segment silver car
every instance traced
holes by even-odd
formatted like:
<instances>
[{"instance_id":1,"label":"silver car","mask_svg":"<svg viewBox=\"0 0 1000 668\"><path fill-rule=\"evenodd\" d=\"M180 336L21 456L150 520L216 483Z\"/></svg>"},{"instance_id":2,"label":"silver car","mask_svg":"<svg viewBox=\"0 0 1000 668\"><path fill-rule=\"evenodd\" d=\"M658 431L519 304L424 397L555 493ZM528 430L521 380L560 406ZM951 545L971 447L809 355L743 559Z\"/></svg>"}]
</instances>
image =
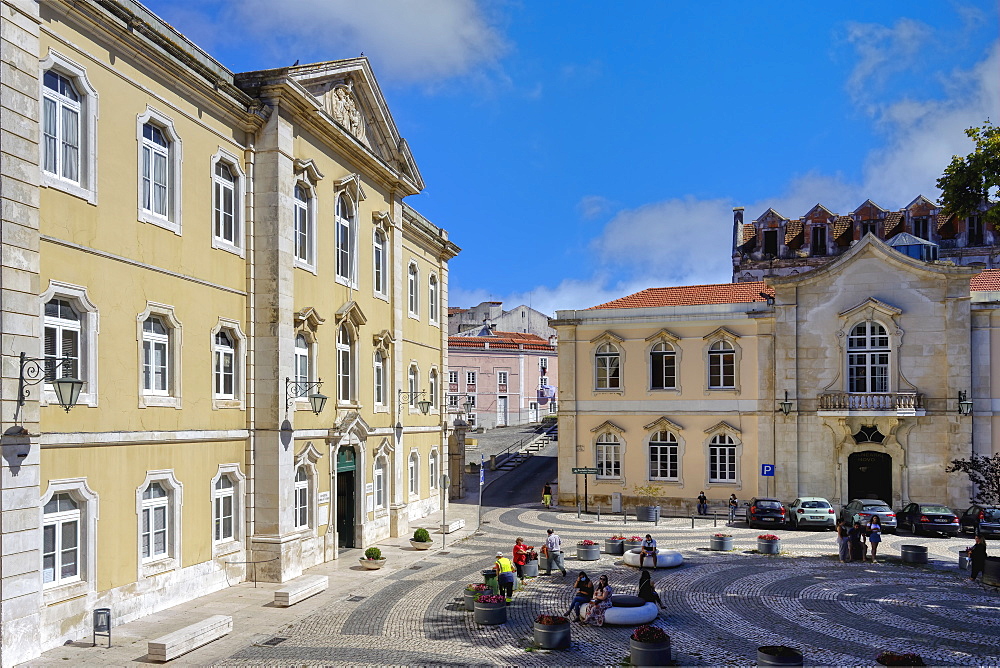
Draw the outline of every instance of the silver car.
<instances>
[{"instance_id":1,"label":"silver car","mask_svg":"<svg viewBox=\"0 0 1000 668\"><path fill-rule=\"evenodd\" d=\"M853 525L857 521L867 528L874 515L878 515L882 529L885 533L896 533L897 523L896 513L883 501L879 499L855 499L841 509L840 518Z\"/></svg>"},{"instance_id":2,"label":"silver car","mask_svg":"<svg viewBox=\"0 0 1000 668\"><path fill-rule=\"evenodd\" d=\"M801 497L794 500L789 509L791 528L795 529L807 526L818 526L824 528L834 528L836 524L836 514L831 504L827 499L820 497Z\"/></svg>"}]
</instances>

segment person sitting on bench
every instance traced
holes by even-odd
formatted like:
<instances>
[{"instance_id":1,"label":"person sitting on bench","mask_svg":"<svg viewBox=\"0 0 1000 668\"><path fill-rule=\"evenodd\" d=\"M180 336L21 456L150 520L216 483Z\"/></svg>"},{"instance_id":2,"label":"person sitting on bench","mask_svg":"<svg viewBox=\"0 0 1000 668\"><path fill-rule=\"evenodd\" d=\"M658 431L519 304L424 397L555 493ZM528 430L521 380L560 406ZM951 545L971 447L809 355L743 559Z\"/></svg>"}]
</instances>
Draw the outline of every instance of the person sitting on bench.
<instances>
[{"instance_id":1,"label":"person sitting on bench","mask_svg":"<svg viewBox=\"0 0 1000 668\"><path fill-rule=\"evenodd\" d=\"M647 555L652 557L653 567L655 569L657 564L656 547L656 541L652 538L650 534L646 534L645 538L641 545L641 549L639 557L640 567L642 569L644 560Z\"/></svg>"}]
</instances>

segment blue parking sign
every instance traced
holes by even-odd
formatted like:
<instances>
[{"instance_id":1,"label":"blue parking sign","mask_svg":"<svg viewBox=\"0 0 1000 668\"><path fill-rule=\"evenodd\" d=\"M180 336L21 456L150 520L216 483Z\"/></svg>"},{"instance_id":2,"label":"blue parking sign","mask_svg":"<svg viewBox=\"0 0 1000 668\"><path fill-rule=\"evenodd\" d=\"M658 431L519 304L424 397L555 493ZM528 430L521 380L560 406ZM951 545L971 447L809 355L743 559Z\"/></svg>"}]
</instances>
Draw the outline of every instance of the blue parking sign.
<instances>
[{"instance_id":1,"label":"blue parking sign","mask_svg":"<svg viewBox=\"0 0 1000 668\"><path fill-rule=\"evenodd\" d=\"M767 477L774 477L775 465L771 464L761 464L761 475Z\"/></svg>"}]
</instances>

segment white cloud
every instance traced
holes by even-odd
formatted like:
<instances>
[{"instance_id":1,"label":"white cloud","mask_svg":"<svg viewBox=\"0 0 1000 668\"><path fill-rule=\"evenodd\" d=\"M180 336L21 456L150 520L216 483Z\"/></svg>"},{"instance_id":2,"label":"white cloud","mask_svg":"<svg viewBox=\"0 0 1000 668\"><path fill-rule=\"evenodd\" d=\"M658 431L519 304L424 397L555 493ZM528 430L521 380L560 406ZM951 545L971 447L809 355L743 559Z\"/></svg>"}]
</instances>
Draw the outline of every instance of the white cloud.
<instances>
[{"instance_id":1,"label":"white cloud","mask_svg":"<svg viewBox=\"0 0 1000 668\"><path fill-rule=\"evenodd\" d=\"M584 220L593 220L608 213L612 209L613 203L608 198L598 195L588 195L581 198L576 207L577 211Z\"/></svg>"},{"instance_id":2,"label":"white cloud","mask_svg":"<svg viewBox=\"0 0 1000 668\"><path fill-rule=\"evenodd\" d=\"M405 82L432 83L450 78L474 74L477 68L493 66L508 47L485 6L472 0L422 0L418 2L399 2L392 0L367 0L360 2L345 0L284 0L278 13L273 0L230 0L221 22L235 21L240 27L240 38L256 42L290 64L297 59L304 63L314 60L352 57L364 52L380 77Z\"/></svg>"},{"instance_id":3,"label":"white cloud","mask_svg":"<svg viewBox=\"0 0 1000 668\"><path fill-rule=\"evenodd\" d=\"M855 47L856 63L845 87L855 101L866 105L870 104L871 95L878 93L891 76L906 70L915 65L920 55L933 46L935 35L926 24L904 17L891 27L876 24L850 23L846 26L846 41Z\"/></svg>"}]
</instances>

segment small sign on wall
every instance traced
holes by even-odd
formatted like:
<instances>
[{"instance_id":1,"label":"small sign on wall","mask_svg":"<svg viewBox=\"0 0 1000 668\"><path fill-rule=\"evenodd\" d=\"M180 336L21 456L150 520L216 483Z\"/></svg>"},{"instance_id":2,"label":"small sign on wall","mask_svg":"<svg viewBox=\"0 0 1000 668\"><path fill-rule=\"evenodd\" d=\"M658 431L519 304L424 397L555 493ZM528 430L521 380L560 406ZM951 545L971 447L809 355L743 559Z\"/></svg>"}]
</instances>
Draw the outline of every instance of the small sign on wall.
<instances>
[{"instance_id":1,"label":"small sign on wall","mask_svg":"<svg viewBox=\"0 0 1000 668\"><path fill-rule=\"evenodd\" d=\"M366 511L370 513L374 511L375 504L374 501L374 495L370 494L366 496Z\"/></svg>"},{"instance_id":2,"label":"small sign on wall","mask_svg":"<svg viewBox=\"0 0 1000 668\"><path fill-rule=\"evenodd\" d=\"M370 495L374 493L374 483L370 482L365 484L365 493Z\"/></svg>"},{"instance_id":3,"label":"small sign on wall","mask_svg":"<svg viewBox=\"0 0 1000 668\"><path fill-rule=\"evenodd\" d=\"M765 477L773 477L775 473L775 464L761 464L761 475Z\"/></svg>"},{"instance_id":4,"label":"small sign on wall","mask_svg":"<svg viewBox=\"0 0 1000 668\"><path fill-rule=\"evenodd\" d=\"M327 504L318 506L316 514L316 525L320 526L328 523L328 513L329 505Z\"/></svg>"},{"instance_id":5,"label":"small sign on wall","mask_svg":"<svg viewBox=\"0 0 1000 668\"><path fill-rule=\"evenodd\" d=\"M318 504L328 504L330 500L330 494L329 490L324 492L320 492L318 496Z\"/></svg>"}]
</instances>

